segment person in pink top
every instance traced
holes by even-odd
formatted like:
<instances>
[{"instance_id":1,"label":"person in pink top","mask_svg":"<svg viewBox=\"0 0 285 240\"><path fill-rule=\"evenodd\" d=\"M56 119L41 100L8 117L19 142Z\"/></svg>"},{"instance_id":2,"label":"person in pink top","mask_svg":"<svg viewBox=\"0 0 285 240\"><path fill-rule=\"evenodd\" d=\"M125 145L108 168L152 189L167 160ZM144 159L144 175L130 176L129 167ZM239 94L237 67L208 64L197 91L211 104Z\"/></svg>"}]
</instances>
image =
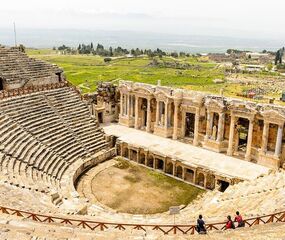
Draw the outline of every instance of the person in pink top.
<instances>
[{"instance_id":1,"label":"person in pink top","mask_svg":"<svg viewBox=\"0 0 285 240\"><path fill-rule=\"evenodd\" d=\"M237 227L244 227L245 225L244 221L243 221L242 217L239 212L240 211L236 211L236 215L234 221L238 223Z\"/></svg>"}]
</instances>

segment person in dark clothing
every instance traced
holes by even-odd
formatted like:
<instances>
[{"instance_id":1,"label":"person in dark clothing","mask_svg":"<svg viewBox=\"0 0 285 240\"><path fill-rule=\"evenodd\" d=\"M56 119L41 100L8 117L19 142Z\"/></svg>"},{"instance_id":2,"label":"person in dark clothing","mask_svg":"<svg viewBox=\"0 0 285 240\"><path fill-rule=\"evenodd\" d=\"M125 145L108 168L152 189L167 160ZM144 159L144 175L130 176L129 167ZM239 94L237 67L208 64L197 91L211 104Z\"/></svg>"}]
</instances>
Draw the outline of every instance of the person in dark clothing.
<instances>
[{"instance_id":1,"label":"person in dark clothing","mask_svg":"<svg viewBox=\"0 0 285 240\"><path fill-rule=\"evenodd\" d=\"M196 229L199 234L206 234L206 230L205 223L201 214L200 214L198 219L197 220L197 225Z\"/></svg>"},{"instance_id":2,"label":"person in dark clothing","mask_svg":"<svg viewBox=\"0 0 285 240\"><path fill-rule=\"evenodd\" d=\"M244 221L243 221L242 217L239 212L238 210L236 213L235 220L234 221L238 223L237 227L244 227L245 225Z\"/></svg>"},{"instance_id":3,"label":"person in dark clothing","mask_svg":"<svg viewBox=\"0 0 285 240\"><path fill-rule=\"evenodd\" d=\"M231 216L227 216L226 230L227 229L235 229L235 227L234 223L231 219Z\"/></svg>"}]
</instances>

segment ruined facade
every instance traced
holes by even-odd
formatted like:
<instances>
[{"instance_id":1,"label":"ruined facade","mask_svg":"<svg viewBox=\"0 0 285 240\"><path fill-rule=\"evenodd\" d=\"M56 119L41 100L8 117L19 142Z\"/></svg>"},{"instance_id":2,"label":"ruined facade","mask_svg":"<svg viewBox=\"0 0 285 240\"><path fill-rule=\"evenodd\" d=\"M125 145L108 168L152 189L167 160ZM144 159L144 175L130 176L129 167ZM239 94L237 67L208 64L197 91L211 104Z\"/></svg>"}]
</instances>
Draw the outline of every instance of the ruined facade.
<instances>
[{"instance_id":1,"label":"ruined facade","mask_svg":"<svg viewBox=\"0 0 285 240\"><path fill-rule=\"evenodd\" d=\"M118 88L120 93L120 103L119 124L126 126L131 127L168 138L178 139L193 145L201 147L249 161L272 168L277 169L284 166L285 154L285 135L284 131L285 113L285 108L271 104L259 104L251 102L214 95L208 95L204 93L173 88L126 81L121 81Z\"/></svg>"},{"instance_id":2,"label":"ruined facade","mask_svg":"<svg viewBox=\"0 0 285 240\"><path fill-rule=\"evenodd\" d=\"M89 106L91 114L95 116L99 123L103 123L118 122L118 111L119 107L118 100L118 93L116 85L115 85L111 82L99 82L97 86L97 90L95 93L87 94L84 95L84 99Z\"/></svg>"}]
</instances>

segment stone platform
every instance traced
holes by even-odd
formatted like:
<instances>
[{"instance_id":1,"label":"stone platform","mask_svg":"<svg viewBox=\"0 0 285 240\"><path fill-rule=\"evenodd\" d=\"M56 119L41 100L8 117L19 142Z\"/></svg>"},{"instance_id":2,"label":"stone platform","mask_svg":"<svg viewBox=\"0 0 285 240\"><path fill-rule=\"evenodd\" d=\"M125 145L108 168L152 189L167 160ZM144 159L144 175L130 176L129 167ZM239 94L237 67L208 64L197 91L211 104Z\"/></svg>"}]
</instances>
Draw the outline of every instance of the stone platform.
<instances>
[{"instance_id":1,"label":"stone platform","mask_svg":"<svg viewBox=\"0 0 285 240\"><path fill-rule=\"evenodd\" d=\"M264 175L269 173L270 169L266 167L242 160L237 159L232 157L194 146L174 140L158 136L139 130L115 124L104 126L103 128L106 134L116 136L123 142L143 148L161 155L164 155L182 162L186 165L188 164L192 166L194 165L201 168L208 169L212 171L231 178L236 178L244 180L251 180L256 178L259 176Z\"/></svg>"}]
</instances>

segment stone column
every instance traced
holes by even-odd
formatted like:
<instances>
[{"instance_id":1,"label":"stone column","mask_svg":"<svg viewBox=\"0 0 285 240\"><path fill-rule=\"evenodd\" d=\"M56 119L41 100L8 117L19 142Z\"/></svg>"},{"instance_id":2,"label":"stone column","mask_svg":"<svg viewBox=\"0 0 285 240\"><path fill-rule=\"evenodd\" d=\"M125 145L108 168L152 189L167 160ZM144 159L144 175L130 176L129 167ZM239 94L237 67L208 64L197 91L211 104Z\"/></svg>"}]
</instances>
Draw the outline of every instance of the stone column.
<instances>
[{"instance_id":1,"label":"stone column","mask_svg":"<svg viewBox=\"0 0 285 240\"><path fill-rule=\"evenodd\" d=\"M137 157L136 160L138 164L139 162L140 154L140 150L138 148L137 153Z\"/></svg>"},{"instance_id":2,"label":"stone column","mask_svg":"<svg viewBox=\"0 0 285 240\"><path fill-rule=\"evenodd\" d=\"M139 97L137 96L135 96L135 128L138 129L139 129Z\"/></svg>"},{"instance_id":3,"label":"stone column","mask_svg":"<svg viewBox=\"0 0 285 240\"><path fill-rule=\"evenodd\" d=\"M120 114L122 117L123 113L123 95L121 92L120 101Z\"/></svg>"},{"instance_id":4,"label":"stone column","mask_svg":"<svg viewBox=\"0 0 285 240\"><path fill-rule=\"evenodd\" d=\"M128 94L127 97L127 114L129 118L130 116L130 103L131 97L130 99L130 94Z\"/></svg>"},{"instance_id":5,"label":"stone column","mask_svg":"<svg viewBox=\"0 0 285 240\"><path fill-rule=\"evenodd\" d=\"M273 154L277 157L280 157L282 147L282 143L283 131L284 123L279 125L278 125L277 140L276 138L275 154Z\"/></svg>"},{"instance_id":6,"label":"stone column","mask_svg":"<svg viewBox=\"0 0 285 240\"><path fill-rule=\"evenodd\" d=\"M233 145L234 135L235 119L236 118L233 114L231 117L230 127L229 140L227 154L228 155L232 156L233 154Z\"/></svg>"},{"instance_id":7,"label":"stone column","mask_svg":"<svg viewBox=\"0 0 285 240\"><path fill-rule=\"evenodd\" d=\"M207 186L208 174L204 174L204 188L207 189Z\"/></svg>"},{"instance_id":8,"label":"stone column","mask_svg":"<svg viewBox=\"0 0 285 240\"><path fill-rule=\"evenodd\" d=\"M150 132L151 128L151 107L150 109L151 100L149 97L147 100L147 122L146 131L149 132Z\"/></svg>"},{"instance_id":9,"label":"stone column","mask_svg":"<svg viewBox=\"0 0 285 240\"><path fill-rule=\"evenodd\" d=\"M217 137L217 141L219 142L223 141L224 132L225 118L225 113L219 113L218 129Z\"/></svg>"},{"instance_id":10,"label":"stone column","mask_svg":"<svg viewBox=\"0 0 285 240\"><path fill-rule=\"evenodd\" d=\"M156 116L155 125L158 126L159 125L159 121L160 109L160 101L157 100L156 109Z\"/></svg>"},{"instance_id":11,"label":"stone column","mask_svg":"<svg viewBox=\"0 0 285 240\"><path fill-rule=\"evenodd\" d=\"M166 161L166 157L163 161L163 171L165 174L166 170L166 166L167 162Z\"/></svg>"},{"instance_id":12,"label":"stone column","mask_svg":"<svg viewBox=\"0 0 285 240\"><path fill-rule=\"evenodd\" d=\"M134 108L133 107L133 97L134 96L130 95L130 116L133 117Z\"/></svg>"},{"instance_id":13,"label":"stone column","mask_svg":"<svg viewBox=\"0 0 285 240\"><path fill-rule=\"evenodd\" d=\"M145 155L145 161L144 165L147 166L148 156L148 152L146 150Z\"/></svg>"},{"instance_id":14,"label":"stone column","mask_svg":"<svg viewBox=\"0 0 285 240\"><path fill-rule=\"evenodd\" d=\"M249 119L249 124L247 140L247 146L246 150L245 159L248 161L250 161L251 157L251 151L252 143L253 127L253 119Z\"/></svg>"},{"instance_id":15,"label":"stone column","mask_svg":"<svg viewBox=\"0 0 285 240\"><path fill-rule=\"evenodd\" d=\"M123 143L121 143L119 144L120 148L120 156L123 157Z\"/></svg>"},{"instance_id":16,"label":"stone column","mask_svg":"<svg viewBox=\"0 0 285 240\"><path fill-rule=\"evenodd\" d=\"M185 180L185 174L186 170L185 172L185 167L182 167L182 179Z\"/></svg>"},{"instance_id":17,"label":"stone column","mask_svg":"<svg viewBox=\"0 0 285 240\"><path fill-rule=\"evenodd\" d=\"M178 102L174 101L174 122L173 126L174 124L173 129L173 139L177 140L175 139L177 139L178 123L178 109L179 105Z\"/></svg>"},{"instance_id":18,"label":"stone column","mask_svg":"<svg viewBox=\"0 0 285 240\"><path fill-rule=\"evenodd\" d=\"M207 108L207 115L206 130L206 134L205 138L208 139L210 138L211 132L211 126L210 128L211 123L210 125L211 119L211 114L209 110Z\"/></svg>"},{"instance_id":19,"label":"stone column","mask_svg":"<svg viewBox=\"0 0 285 240\"><path fill-rule=\"evenodd\" d=\"M182 118L181 129L181 133L182 137L185 137L185 123L186 119L185 121L186 115L186 114L184 110L182 110Z\"/></svg>"},{"instance_id":20,"label":"stone column","mask_svg":"<svg viewBox=\"0 0 285 240\"><path fill-rule=\"evenodd\" d=\"M265 121L264 120L264 124L262 138L261 150L263 154L266 154L267 150L268 139L269 129L269 122Z\"/></svg>"},{"instance_id":21,"label":"stone column","mask_svg":"<svg viewBox=\"0 0 285 240\"><path fill-rule=\"evenodd\" d=\"M174 162L172 162L173 164L173 176L176 176L176 167Z\"/></svg>"},{"instance_id":22,"label":"stone column","mask_svg":"<svg viewBox=\"0 0 285 240\"><path fill-rule=\"evenodd\" d=\"M124 115L127 115L127 109L128 99L127 94L123 95L125 96L124 99Z\"/></svg>"},{"instance_id":23,"label":"stone column","mask_svg":"<svg viewBox=\"0 0 285 240\"><path fill-rule=\"evenodd\" d=\"M193 183L195 184L196 183L196 179L197 171L196 169L192 170L194 171L193 178Z\"/></svg>"},{"instance_id":24,"label":"stone column","mask_svg":"<svg viewBox=\"0 0 285 240\"><path fill-rule=\"evenodd\" d=\"M194 136L193 145L196 146L198 145L199 129L199 124L200 114L200 110L197 106L195 114L195 116L194 132Z\"/></svg>"},{"instance_id":25,"label":"stone column","mask_svg":"<svg viewBox=\"0 0 285 240\"><path fill-rule=\"evenodd\" d=\"M168 124L168 101L167 101L163 104L165 104L165 114L164 118L165 118L164 122L165 126L164 124L165 130L167 130Z\"/></svg>"}]
</instances>

